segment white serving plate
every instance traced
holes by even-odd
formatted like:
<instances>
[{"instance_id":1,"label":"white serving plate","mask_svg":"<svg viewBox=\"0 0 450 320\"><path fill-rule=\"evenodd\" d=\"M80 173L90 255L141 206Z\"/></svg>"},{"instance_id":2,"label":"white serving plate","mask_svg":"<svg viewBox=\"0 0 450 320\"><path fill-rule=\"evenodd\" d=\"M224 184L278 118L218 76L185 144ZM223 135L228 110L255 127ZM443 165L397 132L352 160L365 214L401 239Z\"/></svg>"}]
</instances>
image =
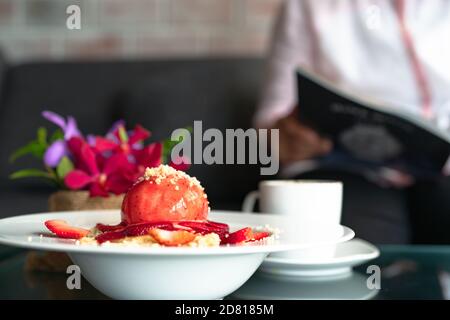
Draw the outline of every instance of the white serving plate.
<instances>
[{"instance_id":1,"label":"white serving plate","mask_svg":"<svg viewBox=\"0 0 450 320\"><path fill-rule=\"evenodd\" d=\"M279 238L269 243L262 242L243 246L226 246L210 248L162 247L132 247L79 245L73 240L59 239L52 236L44 226L45 221L51 219L64 219L71 225L88 228L93 227L96 223L115 224L120 223L120 212L116 210L101 210L99 211L78 211L35 214L12 217L0 220L0 243L30 249L67 252L75 264L79 266L84 277L99 290L110 297L118 299L217 299L222 298L235 290L248 280L269 253L306 248L313 246L343 242L353 238L354 232L347 227L337 226L336 235L321 242L296 242L280 234ZM288 222L283 217L266 214L262 215L222 211L212 211L209 216L210 220L228 223L233 230L246 226L255 227L267 225L276 228L282 228Z\"/></svg>"}]
</instances>

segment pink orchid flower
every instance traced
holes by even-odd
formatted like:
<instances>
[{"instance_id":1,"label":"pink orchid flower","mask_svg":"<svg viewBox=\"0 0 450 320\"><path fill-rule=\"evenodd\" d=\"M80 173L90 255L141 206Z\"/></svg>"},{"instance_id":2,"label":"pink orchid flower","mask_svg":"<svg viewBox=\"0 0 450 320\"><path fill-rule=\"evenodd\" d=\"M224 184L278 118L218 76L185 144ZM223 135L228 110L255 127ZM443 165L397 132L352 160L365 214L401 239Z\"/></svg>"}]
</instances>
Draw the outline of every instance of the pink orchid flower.
<instances>
[{"instance_id":1,"label":"pink orchid flower","mask_svg":"<svg viewBox=\"0 0 450 320\"><path fill-rule=\"evenodd\" d=\"M68 147L73 156L76 168L67 174L64 181L68 188L74 190L84 189L88 188L91 196L100 196L107 197L109 193L120 194L125 193L134 181L131 177L135 177L133 173L134 167L128 160L124 153L117 153L108 158L94 152L94 150L85 140L75 136L68 141Z\"/></svg>"}]
</instances>

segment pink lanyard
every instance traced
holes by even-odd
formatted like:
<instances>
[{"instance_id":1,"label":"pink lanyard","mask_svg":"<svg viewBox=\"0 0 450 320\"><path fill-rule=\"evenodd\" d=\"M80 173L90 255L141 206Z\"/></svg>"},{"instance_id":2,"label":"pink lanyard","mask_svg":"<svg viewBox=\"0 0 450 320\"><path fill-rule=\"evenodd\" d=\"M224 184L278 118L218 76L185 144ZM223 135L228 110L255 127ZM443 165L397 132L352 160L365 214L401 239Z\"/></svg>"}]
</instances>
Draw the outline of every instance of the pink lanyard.
<instances>
[{"instance_id":1,"label":"pink lanyard","mask_svg":"<svg viewBox=\"0 0 450 320\"><path fill-rule=\"evenodd\" d=\"M405 0L396 0L396 12L398 16L400 26L401 36L407 51L408 57L412 66L418 88L419 88L422 102L422 108L423 114L426 118L430 118L432 114L431 105L431 95L430 90L424 71L417 55L412 37L410 32L406 25L405 16Z\"/></svg>"}]
</instances>

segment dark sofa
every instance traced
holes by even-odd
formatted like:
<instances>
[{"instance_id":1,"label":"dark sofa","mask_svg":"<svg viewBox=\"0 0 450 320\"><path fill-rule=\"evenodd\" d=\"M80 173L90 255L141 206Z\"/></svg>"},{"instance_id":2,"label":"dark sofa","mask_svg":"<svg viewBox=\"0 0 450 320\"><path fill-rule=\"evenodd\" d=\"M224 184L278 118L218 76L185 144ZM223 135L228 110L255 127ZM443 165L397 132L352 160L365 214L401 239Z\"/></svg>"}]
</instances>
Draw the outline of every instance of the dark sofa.
<instances>
[{"instance_id":1,"label":"dark sofa","mask_svg":"<svg viewBox=\"0 0 450 320\"><path fill-rule=\"evenodd\" d=\"M8 163L8 157L11 152L34 137L37 126L53 127L40 116L41 110L48 109L64 115L74 115L84 133L104 134L113 121L124 118L130 126L139 123L153 131L155 139L165 138L176 128L192 125L194 120L202 120L204 129L211 127L222 129L229 128L246 128L251 126L251 118L256 104L263 71L261 59L241 59L164 60L129 62L94 62L34 63L3 67L1 78L0 105L0 217L47 210L47 196L55 189L41 181L32 180L10 181L7 176L15 169L40 165L33 159L21 159L14 164ZM190 170L191 174L197 176L207 190L213 208L228 209L238 209L245 194L255 188L259 179L259 167L246 165L220 165L216 166L194 165Z\"/></svg>"}]
</instances>

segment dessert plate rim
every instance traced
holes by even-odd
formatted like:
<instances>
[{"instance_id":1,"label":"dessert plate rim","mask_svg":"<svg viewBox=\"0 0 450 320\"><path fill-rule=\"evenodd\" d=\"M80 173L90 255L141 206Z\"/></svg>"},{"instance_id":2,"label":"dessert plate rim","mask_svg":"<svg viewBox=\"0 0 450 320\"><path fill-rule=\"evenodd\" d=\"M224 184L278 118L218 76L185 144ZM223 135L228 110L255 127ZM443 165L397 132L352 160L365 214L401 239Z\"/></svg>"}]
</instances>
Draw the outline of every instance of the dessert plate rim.
<instances>
[{"instance_id":1,"label":"dessert plate rim","mask_svg":"<svg viewBox=\"0 0 450 320\"><path fill-rule=\"evenodd\" d=\"M248 245L209 247L154 247L93 245L77 245L76 240L58 238L50 236L44 225L44 221L51 219L61 219L66 220L70 223L75 220L86 221L77 225L83 226L91 222L113 223L104 221L94 216L107 216L116 213L116 218L120 218L120 210L90 210L88 211L78 211L46 212L22 215L0 219L0 244L7 245L29 249L55 251L71 253L100 254L145 255L153 256L158 255L212 255L233 254L266 253L300 249L340 243L352 239L355 235L353 230L343 225L339 225L341 236L335 239L312 243L286 243L281 240L275 240L275 243L259 243ZM245 220L256 216L268 218L279 219L278 215L245 213L240 211L212 210L210 216L210 220L239 225L247 224L251 227L256 227L260 225L245 222ZM18 231L10 233L5 231L28 223L36 225L34 232L22 232ZM231 218L233 222L222 218L218 220L215 216ZM120 222L116 219L115 223Z\"/></svg>"}]
</instances>

